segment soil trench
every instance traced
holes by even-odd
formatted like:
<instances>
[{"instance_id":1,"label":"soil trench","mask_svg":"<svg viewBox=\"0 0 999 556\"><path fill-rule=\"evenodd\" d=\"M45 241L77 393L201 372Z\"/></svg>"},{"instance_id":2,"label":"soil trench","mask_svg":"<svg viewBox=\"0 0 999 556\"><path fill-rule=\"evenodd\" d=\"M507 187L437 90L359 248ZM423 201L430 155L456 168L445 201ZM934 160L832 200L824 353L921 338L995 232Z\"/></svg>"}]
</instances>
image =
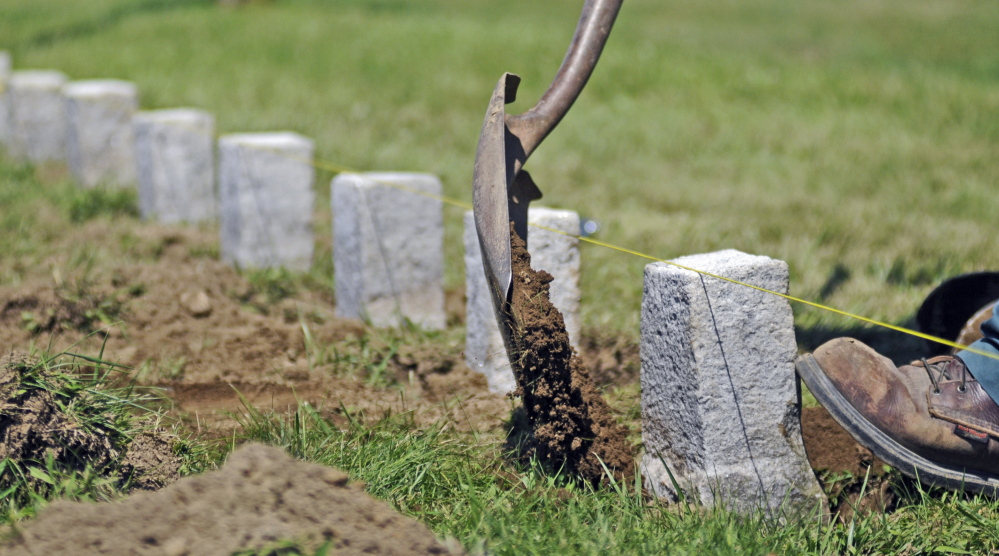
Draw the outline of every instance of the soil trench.
<instances>
[{"instance_id":1,"label":"soil trench","mask_svg":"<svg viewBox=\"0 0 999 556\"><path fill-rule=\"evenodd\" d=\"M518 386L514 394L521 396L531 433L528 449L536 453L540 460L555 469L563 468L595 484L607 479L605 467L619 479L633 476L634 456L632 447L627 440L628 431L615 420L610 408L594 385L586 368L570 344L562 315L549 300L549 288L553 278L548 272L532 270L526 244L516 233L511 225L513 287L511 309L516 328L510 334L513 351L513 367Z\"/></svg>"}]
</instances>

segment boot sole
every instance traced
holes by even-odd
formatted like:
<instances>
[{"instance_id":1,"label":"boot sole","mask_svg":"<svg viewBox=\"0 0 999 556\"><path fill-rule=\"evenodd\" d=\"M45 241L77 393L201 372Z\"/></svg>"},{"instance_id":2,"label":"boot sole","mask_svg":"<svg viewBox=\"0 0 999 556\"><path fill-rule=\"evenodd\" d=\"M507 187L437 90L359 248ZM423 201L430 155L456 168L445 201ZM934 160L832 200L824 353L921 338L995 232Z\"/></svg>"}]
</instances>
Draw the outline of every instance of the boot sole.
<instances>
[{"instance_id":1,"label":"boot sole","mask_svg":"<svg viewBox=\"0 0 999 556\"><path fill-rule=\"evenodd\" d=\"M818 401L856 441L870 450L881 460L905 474L924 483L959 491L979 492L992 496L999 495L999 476L977 470L948 466L933 462L904 447L873 425L847 401L824 372L811 354L798 357L795 363L798 374Z\"/></svg>"}]
</instances>

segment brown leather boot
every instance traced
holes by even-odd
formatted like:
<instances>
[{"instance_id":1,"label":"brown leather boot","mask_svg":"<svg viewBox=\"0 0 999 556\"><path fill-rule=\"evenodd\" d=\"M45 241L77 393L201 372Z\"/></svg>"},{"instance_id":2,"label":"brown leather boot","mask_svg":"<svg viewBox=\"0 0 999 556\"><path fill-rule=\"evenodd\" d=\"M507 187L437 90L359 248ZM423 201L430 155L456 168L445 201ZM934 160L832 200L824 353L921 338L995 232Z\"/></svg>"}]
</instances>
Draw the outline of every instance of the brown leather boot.
<instances>
[{"instance_id":1,"label":"brown leather boot","mask_svg":"<svg viewBox=\"0 0 999 556\"><path fill-rule=\"evenodd\" d=\"M908 475L937 486L999 494L999 407L981 388L960 359L952 356L942 356L898 368L890 361L859 341L849 338L839 338L822 345L812 354L799 357L796 364L799 375L816 398L855 439L884 461Z\"/></svg>"}]
</instances>

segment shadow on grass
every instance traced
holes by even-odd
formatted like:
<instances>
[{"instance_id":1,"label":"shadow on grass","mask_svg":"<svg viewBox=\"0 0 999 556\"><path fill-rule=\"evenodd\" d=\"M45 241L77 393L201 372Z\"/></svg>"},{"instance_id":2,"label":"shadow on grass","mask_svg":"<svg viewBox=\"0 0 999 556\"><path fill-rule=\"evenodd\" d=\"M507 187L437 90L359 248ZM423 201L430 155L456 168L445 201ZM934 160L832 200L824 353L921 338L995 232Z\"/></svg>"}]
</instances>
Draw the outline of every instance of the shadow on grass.
<instances>
[{"instance_id":1,"label":"shadow on grass","mask_svg":"<svg viewBox=\"0 0 999 556\"><path fill-rule=\"evenodd\" d=\"M928 355L927 347L922 339L889 329L858 323L854 325L846 325L819 323L814 325L805 326L795 325L795 335L799 349L805 352L811 352L826 342L839 337L850 337L859 340L890 359L897 365L903 365ZM901 321L892 323L905 328L916 329L917 325L913 315Z\"/></svg>"},{"instance_id":2,"label":"shadow on grass","mask_svg":"<svg viewBox=\"0 0 999 556\"><path fill-rule=\"evenodd\" d=\"M58 42L96 35L132 16L151 13L167 11L194 6L209 6L214 4L214 0L146 0L115 7L106 12L86 21L82 21L39 32L26 40L23 46L28 47L46 47Z\"/></svg>"}]
</instances>

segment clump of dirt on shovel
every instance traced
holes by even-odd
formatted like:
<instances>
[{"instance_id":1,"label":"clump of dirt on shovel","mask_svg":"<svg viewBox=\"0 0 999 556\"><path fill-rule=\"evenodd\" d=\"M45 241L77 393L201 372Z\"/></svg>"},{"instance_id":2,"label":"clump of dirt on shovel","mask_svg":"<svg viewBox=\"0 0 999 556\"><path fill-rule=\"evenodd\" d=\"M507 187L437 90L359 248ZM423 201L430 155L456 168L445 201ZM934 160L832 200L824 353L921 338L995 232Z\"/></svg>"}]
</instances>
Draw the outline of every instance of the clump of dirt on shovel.
<instances>
[{"instance_id":1,"label":"clump of dirt on shovel","mask_svg":"<svg viewBox=\"0 0 999 556\"><path fill-rule=\"evenodd\" d=\"M521 396L531 432L526 448L552 469L563 469L593 483L601 482L607 478L604 466L619 479L633 477L634 467L633 447L627 442L627 430L615 421L608 405L595 387L587 370L570 344L563 317L550 301L549 290L553 278L548 272L532 270L526 244L511 228L513 289L511 307L516 329L510 333L515 363L513 367L518 386L514 396Z\"/></svg>"}]
</instances>

